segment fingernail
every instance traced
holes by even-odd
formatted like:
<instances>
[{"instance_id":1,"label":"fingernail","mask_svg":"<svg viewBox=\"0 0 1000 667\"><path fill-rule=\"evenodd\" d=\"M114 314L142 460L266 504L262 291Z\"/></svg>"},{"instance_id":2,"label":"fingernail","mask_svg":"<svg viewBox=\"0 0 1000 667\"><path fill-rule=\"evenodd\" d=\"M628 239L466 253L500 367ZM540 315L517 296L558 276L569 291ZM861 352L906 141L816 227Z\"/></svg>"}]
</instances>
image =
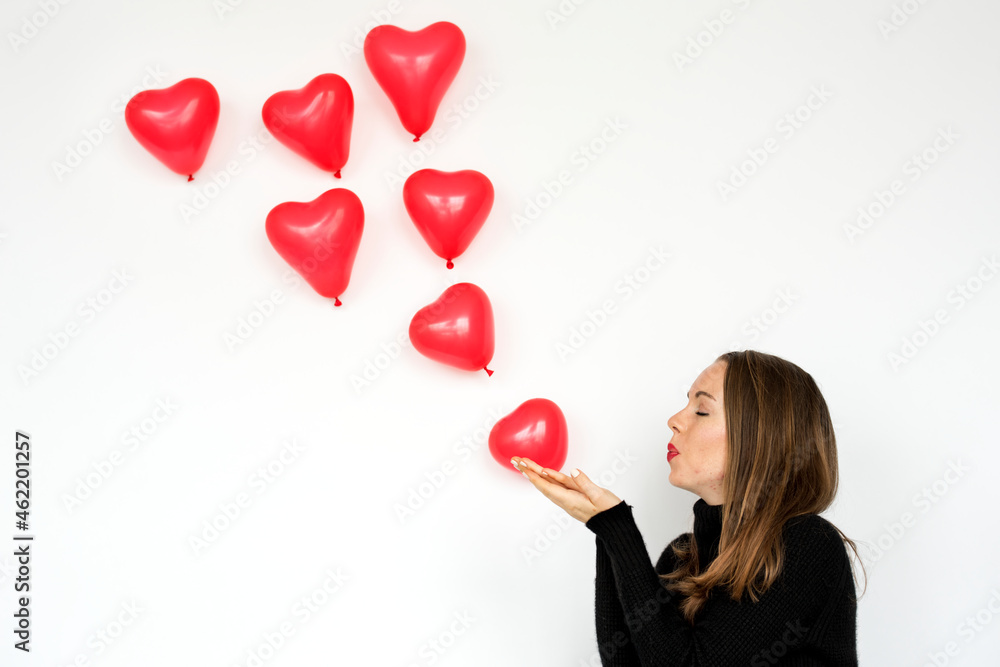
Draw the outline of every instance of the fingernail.
<instances>
[{"instance_id":1,"label":"fingernail","mask_svg":"<svg viewBox=\"0 0 1000 667\"><path fill-rule=\"evenodd\" d=\"M530 480L530 477L526 474L527 473L522 471L522 475L526 477L525 478Z\"/></svg>"},{"instance_id":2,"label":"fingernail","mask_svg":"<svg viewBox=\"0 0 1000 667\"><path fill-rule=\"evenodd\" d=\"M518 464L512 457L511 462L511 464L516 468L514 469L518 469Z\"/></svg>"},{"instance_id":3,"label":"fingernail","mask_svg":"<svg viewBox=\"0 0 1000 667\"><path fill-rule=\"evenodd\" d=\"M580 472L578 469L574 468L571 474L573 477L577 477L580 473Z\"/></svg>"}]
</instances>

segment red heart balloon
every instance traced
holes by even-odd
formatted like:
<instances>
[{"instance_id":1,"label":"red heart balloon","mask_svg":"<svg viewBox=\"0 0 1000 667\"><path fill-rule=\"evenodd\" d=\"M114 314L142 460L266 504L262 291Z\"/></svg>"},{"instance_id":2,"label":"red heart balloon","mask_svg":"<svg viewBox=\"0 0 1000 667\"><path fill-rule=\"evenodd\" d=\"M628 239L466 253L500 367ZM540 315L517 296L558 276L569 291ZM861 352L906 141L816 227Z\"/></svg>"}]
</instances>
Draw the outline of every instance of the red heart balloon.
<instances>
[{"instance_id":1,"label":"red heart balloon","mask_svg":"<svg viewBox=\"0 0 1000 667\"><path fill-rule=\"evenodd\" d=\"M364 211L360 200L351 190L336 188L325 192L310 202L285 202L274 207L267 216L265 226L268 239L279 255L295 269L322 297L335 297L335 306L341 305L339 297L348 286L364 225Z\"/></svg>"},{"instance_id":2,"label":"red heart balloon","mask_svg":"<svg viewBox=\"0 0 1000 667\"><path fill-rule=\"evenodd\" d=\"M409 337L415 349L428 358L465 370L485 370L491 376L493 371L485 367L492 359L494 352L494 323L492 307L485 291L471 283L457 283L447 288L435 302L419 310L412 319L409 328Z\"/></svg>"},{"instance_id":3,"label":"red heart balloon","mask_svg":"<svg viewBox=\"0 0 1000 667\"><path fill-rule=\"evenodd\" d=\"M533 398L524 402L508 415L500 419L491 430L488 441L489 451L496 461L507 468L512 470L511 457L516 456L526 457L542 466L559 471L566 461L568 450L568 433L566 420L561 410L553 401L542 398Z\"/></svg>"},{"instance_id":4,"label":"red heart balloon","mask_svg":"<svg viewBox=\"0 0 1000 667\"><path fill-rule=\"evenodd\" d=\"M494 201L494 188L486 176L475 170L449 172L432 169L423 169L415 172L406 179L403 189L404 205L411 219L426 242L437 255L447 260L446 268L453 268L452 259L462 254L468 247L488 217Z\"/></svg>"},{"instance_id":5,"label":"red heart balloon","mask_svg":"<svg viewBox=\"0 0 1000 667\"><path fill-rule=\"evenodd\" d=\"M465 55L466 45L464 34L455 24L443 20L416 31L407 31L392 25L383 25L373 28L366 36L363 49L366 62L375 79L391 101L405 129L415 135L414 142L431 127L443 96L457 74Z\"/></svg>"},{"instance_id":6,"label":"red heart balloon","mask_svg":"<svg viewBox=\"0 0 1000 667\"><path fill-rule=\"evenodd\" d=\"M189 176L188 181L193 180L193 175L203 164L216 129L220 110L220 100L217 92L210 82L200 78L187 78L165 89L142 91L131 98L127 104L124 113L126 124L131 133L143 147L174 172Z\"/></svg>"},{"instance_id":7,"label":"red heart balloon","mask_svg":"<svg viewBox=\"0 0 1000 667\"><path fill-rule=\"evenodd\" d=\"M305 158L321 169L334 172L334 177L341 178L340 171L348 159L354 108L354 100L352 91L346 80L337 74L328 73L317 76L301 89L275 93L266 100L262 109L263 122L272 135L281 143Z\"/></svg>"}]
</instances>

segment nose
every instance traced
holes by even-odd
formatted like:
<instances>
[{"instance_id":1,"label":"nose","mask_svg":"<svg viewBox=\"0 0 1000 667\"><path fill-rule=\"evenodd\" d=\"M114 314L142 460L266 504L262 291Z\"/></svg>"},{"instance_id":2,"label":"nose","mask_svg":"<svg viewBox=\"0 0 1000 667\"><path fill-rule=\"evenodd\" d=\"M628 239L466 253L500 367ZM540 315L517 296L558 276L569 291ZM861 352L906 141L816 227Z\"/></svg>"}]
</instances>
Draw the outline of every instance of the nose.
<instances>
[{"instance_id":1,"label":"nose","mask_svg":"<svg viewBox=\"0 0 1000 667\"><path fill-rule=\"evenodd\" d=\"M680 430L677 417L681 413L676 413L668 419L668 427L675 432L679 432Z\"/></svg>"}]
</instances>

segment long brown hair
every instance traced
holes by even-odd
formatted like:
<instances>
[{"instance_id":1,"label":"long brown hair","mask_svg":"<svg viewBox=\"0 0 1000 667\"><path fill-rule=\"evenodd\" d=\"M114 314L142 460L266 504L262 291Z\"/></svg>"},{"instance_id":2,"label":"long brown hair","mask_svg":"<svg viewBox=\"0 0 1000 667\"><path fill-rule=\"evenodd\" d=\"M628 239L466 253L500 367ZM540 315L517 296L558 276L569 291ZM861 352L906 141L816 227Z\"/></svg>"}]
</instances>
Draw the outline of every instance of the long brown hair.
<instances>
[{"instance_id":1,"label":"long brown hair","mask_svg":"<svg viewBox=\"0 0 1000 667\"><path fill-rule=\"evenodd\" d=\"M710 588L726 586L733 600L739 600L746 591L754 602L775 583L784 562L782 527L794 516L823 512L832 502L838 490L838 459L834 431L826 402L811 375L787 360L754 350L724 353L715 360L726 362L723 395L727 439L723 486L722 523L718 554L706 570L701 570L696 540L676 540L672 547L677 565L672 573L659 575L668 589L682 594L679 610L690 624L706 602ZM845 543L857 553L856 543L837 528Z\"/></svg>"}]
</instances>

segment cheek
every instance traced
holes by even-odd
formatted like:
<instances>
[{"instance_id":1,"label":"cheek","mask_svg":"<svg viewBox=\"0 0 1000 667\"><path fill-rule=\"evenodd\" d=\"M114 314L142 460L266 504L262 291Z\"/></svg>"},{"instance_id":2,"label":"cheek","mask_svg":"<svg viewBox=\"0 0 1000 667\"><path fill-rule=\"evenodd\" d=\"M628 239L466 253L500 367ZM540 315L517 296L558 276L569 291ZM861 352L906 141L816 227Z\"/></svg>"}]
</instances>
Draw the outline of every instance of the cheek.
<instances>
[{"instance_id":1,"label":"cheek","mask_svg":"<svg viewBox=\"0 0 1000 667\"><path fill-rule=\"evenodd\" d=\"M722 423L712 427L705 433L707 446L705 459L707 471L711 473L714 479L721 480L723 477L726 458L726 450L727 446L725 425Z\"/></svg>"},{"instance_id":2,"label":"cheek","mask_svg":"<svg viewBox=\"0 0 1000 667\"><path fill-rule=\"evenodd\" d=\"M707 428L704 434L704 439L707 445L725 448L726 436L725 424L714 424Z\"/></svg>"},{"instance_id":3,"label":"cheek","mask_svg":"<svg viewBox=\"0 0 1000 667\"><path fill-rule=\"evenodd\" d=\"M692 440L697 442L697 446L692 446L685 462L687 466L684 473L712 481L721 481L724 476L724 468L726 456L726 431L724 422L709 424L702 424L696 432L692 432Z\"/></svg>"}]
</instances>

